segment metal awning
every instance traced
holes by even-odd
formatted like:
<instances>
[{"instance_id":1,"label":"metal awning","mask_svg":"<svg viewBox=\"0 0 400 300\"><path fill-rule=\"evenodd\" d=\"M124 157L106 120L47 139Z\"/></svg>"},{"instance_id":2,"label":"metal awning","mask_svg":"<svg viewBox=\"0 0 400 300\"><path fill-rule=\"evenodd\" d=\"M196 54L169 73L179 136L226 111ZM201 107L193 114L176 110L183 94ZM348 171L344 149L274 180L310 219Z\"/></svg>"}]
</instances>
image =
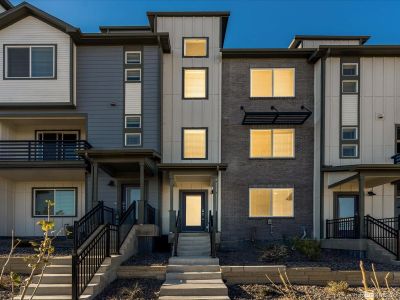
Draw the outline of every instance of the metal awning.
<instances>
[{"instance_id":1,"label":"metal awning","mask_svg":"<svg viewBox=\"0 0 400 300\"><path fill-rule=\"evenodd\" d=\"M301 106L302 111L290 112L284 112L278 111L274 106L270 106L272 111L268 112L249 112L245 111L243 107L240 108L245 112L242 124L245 125L301 125L311 116L312 112L304 106Z\"/></svg>"}]
</instances>

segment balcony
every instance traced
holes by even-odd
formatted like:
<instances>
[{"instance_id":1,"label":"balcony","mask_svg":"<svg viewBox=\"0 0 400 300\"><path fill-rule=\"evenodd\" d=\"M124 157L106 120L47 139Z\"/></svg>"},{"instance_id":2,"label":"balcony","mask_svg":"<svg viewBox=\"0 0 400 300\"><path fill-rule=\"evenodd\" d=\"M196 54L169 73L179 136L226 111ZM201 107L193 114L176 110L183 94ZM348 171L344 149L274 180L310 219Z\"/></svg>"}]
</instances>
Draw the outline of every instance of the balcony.
<instances>
[{"instance_id":1,"label":"balcony","mask_svg":"<svg viewBox=\"0 0 400 300\"><path fill-rule=\"evenodd\" d=\"M91 145L85 140L8 140L4 141L0 141L0 162L38 162L43 161L47 162L74 161L83 161L84 159L77 154L77 151L90 149Z\"/></svg>"}]
</instances>

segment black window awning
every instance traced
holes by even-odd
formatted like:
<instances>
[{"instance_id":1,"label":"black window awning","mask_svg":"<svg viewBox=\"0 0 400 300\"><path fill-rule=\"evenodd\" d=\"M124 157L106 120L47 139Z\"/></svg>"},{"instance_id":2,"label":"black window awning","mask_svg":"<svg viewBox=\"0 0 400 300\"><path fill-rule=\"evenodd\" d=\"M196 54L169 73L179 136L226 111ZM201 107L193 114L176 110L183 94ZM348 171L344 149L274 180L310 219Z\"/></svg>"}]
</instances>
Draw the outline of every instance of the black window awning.
<instances>
[{"instance_id":1,"label":"black window awning","mask_svg":"<svg viewBox=\"0 0 400 300\"><path fill-rule=\"evenodd\" d=\"M244 125L301 125L311 116L312 112L302 105L301 111L289 112L283 112L279 111L273 106L270 108L274 111L266 112L248 112L244 111L244 117L242 123Z\"/></svg>"}]
</instances>

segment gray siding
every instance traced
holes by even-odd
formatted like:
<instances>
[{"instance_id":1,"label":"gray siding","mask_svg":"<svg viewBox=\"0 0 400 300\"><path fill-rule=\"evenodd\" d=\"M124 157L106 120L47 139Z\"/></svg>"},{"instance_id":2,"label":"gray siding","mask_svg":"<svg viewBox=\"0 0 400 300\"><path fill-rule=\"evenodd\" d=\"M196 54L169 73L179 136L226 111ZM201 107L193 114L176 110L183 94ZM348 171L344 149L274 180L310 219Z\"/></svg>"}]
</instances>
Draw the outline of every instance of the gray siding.
<instances>
[{"instance_id":1,"label":"gray siding","mask_svg":"<svg viewBox=\"0 0 400 300\"><path fill-rule=\"evenodd\" d=\"M88 134L88 141L96 148L121 148L123 145L123 110L124 106L123 79L123 46L87 46L87 47L77 47L77 111L88 113L88 122L87 126ZM115 106L110 105L115 102Z\"/></svg>"}]
</instances>

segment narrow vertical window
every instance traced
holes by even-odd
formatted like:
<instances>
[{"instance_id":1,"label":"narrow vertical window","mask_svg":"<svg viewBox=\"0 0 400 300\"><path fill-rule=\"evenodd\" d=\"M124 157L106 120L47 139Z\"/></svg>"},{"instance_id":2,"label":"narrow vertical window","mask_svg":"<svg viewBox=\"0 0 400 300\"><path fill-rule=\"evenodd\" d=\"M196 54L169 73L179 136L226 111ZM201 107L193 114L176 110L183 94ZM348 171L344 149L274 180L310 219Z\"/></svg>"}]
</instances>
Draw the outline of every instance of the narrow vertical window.
<instances>
[{"instance_id":1,"label":"narrow vertical window","mask_svg":"<svg viewBox=\"0 0 400 300\"><path fill-rule=\"evenodd\" d=\"M207 68L184 68L183 71L183 99L205 99L208 97L207 92Z\"/></svg>"},{"instance_id":2,"label":"narrow vertical window","mask_svg":"<svg viewBox=\"0 0 400 300\"><path fill-rule=\"evenodd\" d=\"M183 141L182 151L183 149L183 159L207 159L207 129L203 128L183 128L183 135L182 137Z\"/></svg>"},{"instance_id":3,"label":"narrow vertical window","mask_svg":"<svg viewBox=\"0 0 400 300\"><path fill-rule=\"evenodd\" d=\"M186 57L207 57L208 55L208 39L206 38L183 38L183 56Z\"/></svg>"}]
</instances>

